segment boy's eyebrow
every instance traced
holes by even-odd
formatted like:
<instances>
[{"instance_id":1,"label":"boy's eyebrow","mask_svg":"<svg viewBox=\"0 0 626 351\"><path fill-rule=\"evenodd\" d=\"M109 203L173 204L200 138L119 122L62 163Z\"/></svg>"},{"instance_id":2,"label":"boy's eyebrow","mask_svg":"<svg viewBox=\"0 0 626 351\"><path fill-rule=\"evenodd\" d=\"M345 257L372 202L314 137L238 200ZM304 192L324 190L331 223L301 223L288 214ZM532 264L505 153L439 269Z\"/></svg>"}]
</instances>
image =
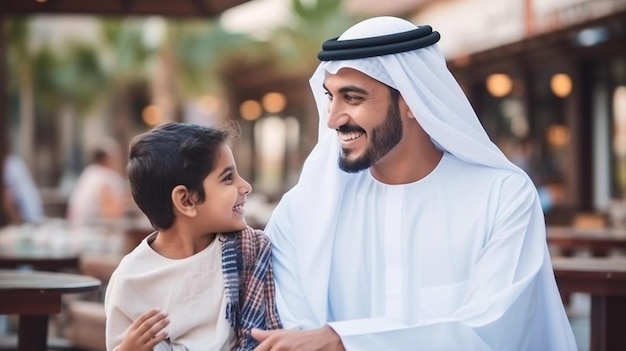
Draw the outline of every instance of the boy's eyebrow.
<instances>
[{"instance_id":1,"label":"boy's eyebrow","mask_svg":"<svg viewBox=\"0 0 626 351\"><path fill-rule=\"evenodd\" d=\"M220 178L222 177L228 173L233 171L234 169L234 167L233 166L229 166L225 168L218 176L218 178Z\"/></svg>"},{"instance_id":2,"label":"boy's eyebrow","mask_svg":"<svg viewBox=\"0 0 626 351\"><path fill-rule=\"evenodd\" d=\"M352 85L348 85L348 86L341 87L339 90L339 93L355 92L366 95L369 95L367 91L364 89L360 87ZM325 84L326 83L322 83L323 87L327 92L328 90L328 89Z\"/></svg>"}]
</instances>

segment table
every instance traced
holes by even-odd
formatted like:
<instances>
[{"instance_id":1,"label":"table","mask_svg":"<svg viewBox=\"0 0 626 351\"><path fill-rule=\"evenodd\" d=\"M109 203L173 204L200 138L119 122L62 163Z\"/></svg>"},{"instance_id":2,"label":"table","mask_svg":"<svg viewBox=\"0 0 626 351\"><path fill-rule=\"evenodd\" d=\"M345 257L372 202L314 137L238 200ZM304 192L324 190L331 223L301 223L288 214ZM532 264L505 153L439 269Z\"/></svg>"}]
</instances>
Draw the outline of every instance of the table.
<instances>
[{"instance_id":1,"label":"table","mask_svg":"<svg viewBox=\"0 0 626 351\"><path fill-rule=\"evenodd\" d=\"M45 225L38 225L26 224L18 226L7 226L0 231L0 269L17 269L25 267L31 270L48 271L75 271L79 269L80 239L60 224L53 223Z\"/></svg>"},{"instance_id":2,"label":"table","mask_svg":"<svg viewBox=\"0 0 626 351\"><path fill-rule=\"evenodd\" d=\"M29 269L43 271L61 271L70 270L74 271L79 269L79 255L76 251L64 250L44 249L32 247L25 250L16 250L4 248L0 248L0 269L15 269L23 267L28 267Z\"/></svg>"},{"instance_id":3,"label":"table","mask_svg":"<svg viewBox=\"0 0 626 351\"><path fill-rule=\"evenodd\" d=\"M626 250L626 230L610 228L585 229L572 227L547 227L547 236L548 244L556 247L563 251L568 252L574 249L581 248L590 250L594 256L606 256L612 250Z\"/></svg>"},{"instance_id":4,"label":"table","mask_svg":"<svg viewBox=\"0 0 626 351\"><path fill-rule=\"evenodd\" d=\"M73 274L49 272L5 270L0 270L0 314L19 314L18 351L45 351L47 347L47 339L49 315L61 313L62 294L78 293L97 290L101 285L100 281L92 277Z\"/></svg>"},{"instance_id":5,"label":"table","mask_svg":"<svg viewBox=\"0 0 626 351\"><path fill-rule=\"evenodd\" d=\"M591 309L590 322L591 328L590 351L621 351L626 350L626 337L624 333L624 325L626 325L626 258L594 258L572 257L559 257L551 259L557 283L562 293L583 292L591 295Z\"/></svg>"}]
</instances>

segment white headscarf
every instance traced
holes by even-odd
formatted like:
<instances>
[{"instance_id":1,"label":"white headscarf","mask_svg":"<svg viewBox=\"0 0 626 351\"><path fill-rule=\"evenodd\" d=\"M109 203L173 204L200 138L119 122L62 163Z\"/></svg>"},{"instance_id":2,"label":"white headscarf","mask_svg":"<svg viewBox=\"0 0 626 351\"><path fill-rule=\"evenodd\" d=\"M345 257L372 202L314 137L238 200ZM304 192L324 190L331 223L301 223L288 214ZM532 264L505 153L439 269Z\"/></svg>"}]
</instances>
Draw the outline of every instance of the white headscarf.
<instances>
[{"instance_id":1,"label":"white headscarf","mask_svg":"<svg viewBox=\"0 0 626 351\"><path fill-rule=\"evenodd\" d=\"M319 143L333 141L323 139L326 134L336 134L327 127L327 100L322 85L326 71L334 74L342 68L353 68L385 84L398 90L423 128L431 137L438 147L453 154L463 160L473 163L508 169L518 170L489 138L465 95L447 67L445 59L438 46L435 44L427 47L406 52L360 59L322 62L312 76L310 83L318 107L319 119ZM348 29L339 37L338 41L373 37L409 31L419 28L410 22L396 17L383 16L365 20Z\"/></svg>"},{"instance_id":2,"label":"white headscarf","mask_svg":"<svg viewBox=\"0 0 626 351\"><path fill-rule=\"evenodd\" d=\"M299 244L293 249L307 251L296 254L299 260L300 276L315 284L316 289L306 290L307 298L312 305L319 323L326 320L325 311L327 281L330 259L325 259L332 244L337 211L343 195L344 183L354 176L339 169L338 162L340 147L336 131L327 127L328 112L327 107L328 99L322 86L326 72L335 73L347 67L357 70L385 84L398 90L421 125L438 147L467 162L511 170L526 175L523 171L508 160L500 150L489 138L462 90L446 66L446 61L438 46L435 44L427 47L405 52L359 59L322 62L311 77L310 82L319 113L319 136L318 143L305 161L298 184L286 194L287 200L280 211L276 211L268 226L268 234L272 236L272 226L280 226L288 212L290 232ZM358 23L343 33L337 40L348 40L386 35L414 30L417 26L403 19L385 16L372 18Z\"/></svg>"}]
</instances>

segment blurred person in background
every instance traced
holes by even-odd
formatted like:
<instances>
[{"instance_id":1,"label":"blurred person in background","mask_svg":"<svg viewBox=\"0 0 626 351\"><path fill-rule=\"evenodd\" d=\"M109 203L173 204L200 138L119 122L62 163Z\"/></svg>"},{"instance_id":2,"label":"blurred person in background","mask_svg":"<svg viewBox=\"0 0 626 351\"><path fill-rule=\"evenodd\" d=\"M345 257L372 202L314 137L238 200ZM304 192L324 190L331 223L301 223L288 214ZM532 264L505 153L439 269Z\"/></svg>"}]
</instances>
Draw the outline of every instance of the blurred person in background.
<instances>
[{"instance_id":1,"label":"blurred person in background","mask_svg":"<svg viewBox=\"0 0 626 351\"><path fill-rule=\"evenodd\" d=\"M274 331L253 330L252 335L262 343L255 351L286 350L518 350L578 350L555 280L547 245L544 218L537 191L528 175L509 160L487 135L467 98L446 66L446 61L437 44L440 35L429 26L419 26L396 17L378 17L359 22L337 38L326 41L317 57L323 61L309 79L320 117L318 142L305 162L298 184L283 196L265 229L272 242L278 309L286 329Z\"/></svg>"},{"instance_id":2,"label":"blurred person in background","mask_svg":"<svg viewBox=\"0 0 626 351\"><path fill-rule=\"evenodd\" d=\"M106 225L124 219L129 209L130 195L127 179L123 174L123 163L121 150L119 145L115 140L107 139L96 144L90 151L90 163L80 174L72 191L68 202L67 219L73 226L96 225Z\"/></svg>"},{"instance_id":3,"label":"blurred person in background","mask_svg":"<svg viewBox=\"0 0 626 351\"><path fill-rule=\"evenodd\" d=\"M36 224L41 223L44 219L44 212L42 199L38 189L25 162L19 157L11 153L11 151L8 138L4 137L0 142L0 160L2 160L1 168L3 179L2 199L4 218L0 219L0 224L13 224L32 223Z\"/></svg>"}]
</instances>

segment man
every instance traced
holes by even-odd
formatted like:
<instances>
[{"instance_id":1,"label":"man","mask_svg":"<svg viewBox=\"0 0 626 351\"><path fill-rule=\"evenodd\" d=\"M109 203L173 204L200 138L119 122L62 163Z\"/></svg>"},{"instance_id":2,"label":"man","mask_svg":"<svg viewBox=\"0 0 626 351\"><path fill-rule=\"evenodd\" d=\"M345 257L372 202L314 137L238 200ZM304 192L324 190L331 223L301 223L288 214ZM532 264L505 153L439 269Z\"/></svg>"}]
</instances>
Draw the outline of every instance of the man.
<instances>
[{"instance_id":1,"label":"man","mask_svg":"<svg viewBox=\"0 0 626 351\"><path fill-rule=\"evenodd\" d=\"M577 350L576 344L556 286L546 242L544 220L537 193L529 177L507 159L490 140L458 84L448 70L438 46L439 34L427 26L417 26L396 17L378 17L358 23L337 38L326 42L318 56L323 61L310 80L320 114L319 141L305 163L299 183L282 198L265 230L272 240L279 313L288 330L252 332L262 342L258 350Z\"/></svg>"},{"instance_id":2,"label":"man","mask_svg":"<svg viewBox=\"0 0 626 351\"><path fill-rule=\"evenodd\" d=\"M42 198L28 167L24 160L16 155L11 153L11 148L9 138L0 138L0 175L2 175L2 186L3 190L0 194L1 201L0 206L4 208L7 218L0 218L0 227L4 224L15 224L29 223L38 224L44 221L45 216Z\"/></svg>"}]
</instances>

